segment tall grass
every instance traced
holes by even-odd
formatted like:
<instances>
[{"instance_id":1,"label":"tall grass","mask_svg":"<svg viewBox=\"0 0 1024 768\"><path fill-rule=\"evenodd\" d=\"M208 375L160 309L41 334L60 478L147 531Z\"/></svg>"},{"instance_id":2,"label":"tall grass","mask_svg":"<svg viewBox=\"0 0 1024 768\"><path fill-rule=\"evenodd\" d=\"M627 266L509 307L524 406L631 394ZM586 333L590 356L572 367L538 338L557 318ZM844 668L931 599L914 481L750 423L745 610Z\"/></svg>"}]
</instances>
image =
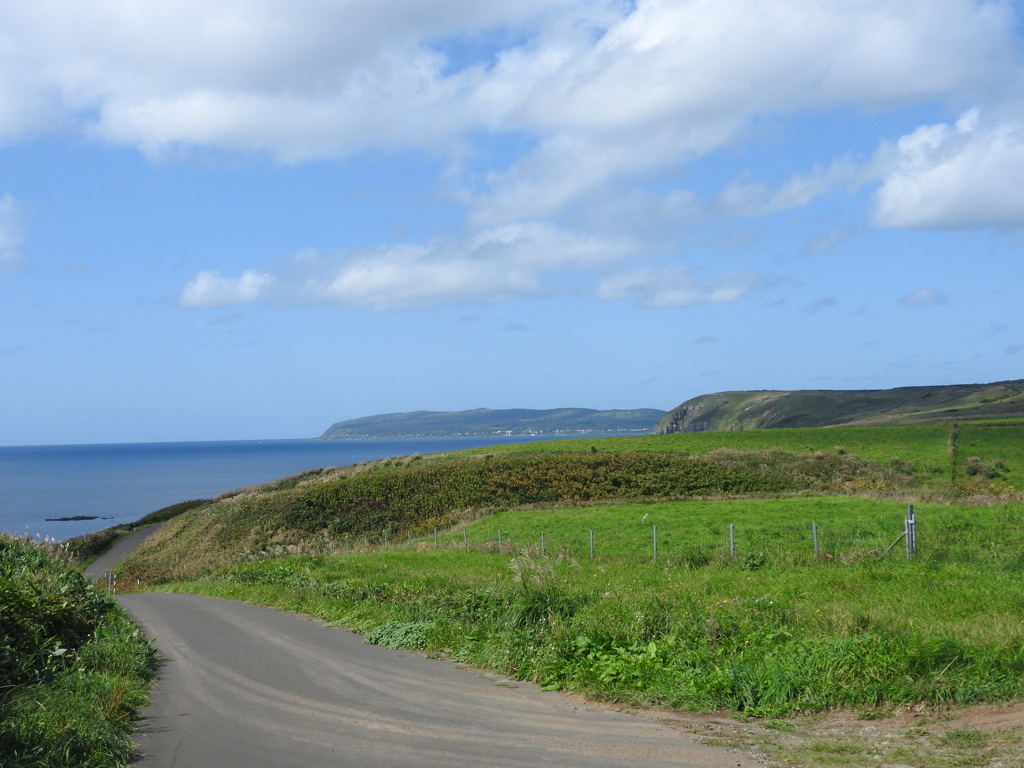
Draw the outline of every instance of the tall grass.
<instances>
[{"instance_id":1,"label":"tall grass","mask_svg":"<svg viewBox=\"0 0 1024 768\"><path fill-rule=\"evenodd\" d=\"M147 685L154 672L154 655L149 644L114 601L85 582L80 573L55 558L35 542L0 536L0 763L6 768L39 768L75 766L105 768L127 765L131 754L132 715L146 700Z\"/></svg>"}]
</instances>

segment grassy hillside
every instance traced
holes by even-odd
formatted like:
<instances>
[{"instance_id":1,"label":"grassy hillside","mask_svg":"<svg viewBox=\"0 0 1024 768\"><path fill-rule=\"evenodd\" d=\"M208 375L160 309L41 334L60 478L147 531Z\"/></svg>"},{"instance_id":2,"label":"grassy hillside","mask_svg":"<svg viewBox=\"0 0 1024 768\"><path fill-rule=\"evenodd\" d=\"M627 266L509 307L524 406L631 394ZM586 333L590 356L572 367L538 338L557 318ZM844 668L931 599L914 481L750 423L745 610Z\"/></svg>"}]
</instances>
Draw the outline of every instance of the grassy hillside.
<instances>
[{"instance_id":1,"label":"grassy hillside","mask_svg":"<svg viewBox=\"0 0 1024 768\"><path fill-rule=\"evenodd\" d=\"M321 439L431 437L454 436L532 435L574 435L592 433L650 433L665 411L651 409L615 410L601 410L570 408L542 410L520 409L491 410L482 408L468 411L444 412L422 411L376 415L335 423L322 434Z\"/></svg>"},{"instance_id":2,"label":"grassy hillside","mask_svg":"<svg viewBox=\"0 0 1024 768\"><path fill-rule=\"evenodd\" d=\"M375 542L407 533L418 535L435 528L445 528L457 520L493 511L542 504L578 505L598 501L790 494L802 492L848 492L855 489L901 488L910 481L907 472L834 452L736 451L721 449L699 456L678 452L602 452L516 453L417 457L328 471L314 471L265 486L222 496L212 504L184 512L151 537L125 566L151 581L189 578L222 562L285 551L291 546L359 539Z\"/></svg>"},{"instance_id":3,"label":"grassy hillside","mask_svg":"<svg viewBox=\"0 0 1024 768\"><path fill-rule=\"evenodd\" d=\"M370 543L443 529L457 521L501 510L551 504L577 506L593 502L810 494L871 495L913 500L970 498L1009 499L1024 489L1024 423L959 425L917 425L893 427L782 430L590 439L497 446L445 455L407 457L334 470L315 470L263 486L237 491L183 513L154 535L131 561L131 568L159 581L188 578L230 560L286 552L288 548L364 539Z\"/></svg>"},{"instance_id":4,"label":"grassy hillside","mask_svg":"<svg viewBox=\"0 0 1024 768\"><path fill-rule=\"evenodd\" d=\"M1024 379L990 384L898 388L886 390L737 391L704 395L687 401L661 418L655 431L660 434L669 433L860 425L908 424L913 423L1018 418L1024 417Z\"/></svg>"},{"instance_id":5,"label":"grassy hillside","mask_svg":"<svg viewBox=\"0 0 1024 768\"><path fill-rule=\"evenodd\" d=\"M700 455L722 448L739 451L779 449L797 453L829 451L855 455L864 460L904 469L913 475L915 485L938 488L957 480L959 493L971 493L969 482L986 480L1011 489L1024 490L1024 421L964 422L954 429L952 424L930 424L870 427L813 428L669 434L652 436L555 441L472 449L467 454L541 453L571 451L619 451L658 452Z\"/></svg>"}]
</instances>

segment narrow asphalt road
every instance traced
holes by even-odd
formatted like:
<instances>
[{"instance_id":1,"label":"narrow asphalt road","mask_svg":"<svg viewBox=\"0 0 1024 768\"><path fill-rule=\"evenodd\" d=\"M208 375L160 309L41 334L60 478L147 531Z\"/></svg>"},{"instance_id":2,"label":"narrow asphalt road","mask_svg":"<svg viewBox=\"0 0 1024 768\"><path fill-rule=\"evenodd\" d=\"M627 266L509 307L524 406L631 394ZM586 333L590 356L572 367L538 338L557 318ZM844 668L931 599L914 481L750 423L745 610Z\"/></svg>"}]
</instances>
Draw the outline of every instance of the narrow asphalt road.
<instances>
[{"instance_id":1,"label":"narrow asphalt road","mask_svg":"<svg viewBox=\"0 0 1024 768\"><path fill-rule=\"evenodd\" d=\"M86 581L93 582L101 578L107 573L111 571L126 557L139 547L146 538L157 531L162 525L153 525L136 530L118 542L83 571Z\"/></svg>"},{"instance_id":2,"label":"narrow asphalt road","mask_svg":"<svg viewBox=\"0 0 1024 768\"><path fill-rule=\"evenodd\" d=\"M149 707L144 710L137 741L142 768L315 768L321 766L404 768L489 766L515 768L550 765L565 768L604 768L632 766L674 766L678 768L757 768L758 764L732 751L700 745L683 734L644 717L621 713L568 696L406 652L365 645L361 636L288 613L230 601L175 594L131 594L119 599L155 642L165 661Z\"/></svg>"}]
</instances>

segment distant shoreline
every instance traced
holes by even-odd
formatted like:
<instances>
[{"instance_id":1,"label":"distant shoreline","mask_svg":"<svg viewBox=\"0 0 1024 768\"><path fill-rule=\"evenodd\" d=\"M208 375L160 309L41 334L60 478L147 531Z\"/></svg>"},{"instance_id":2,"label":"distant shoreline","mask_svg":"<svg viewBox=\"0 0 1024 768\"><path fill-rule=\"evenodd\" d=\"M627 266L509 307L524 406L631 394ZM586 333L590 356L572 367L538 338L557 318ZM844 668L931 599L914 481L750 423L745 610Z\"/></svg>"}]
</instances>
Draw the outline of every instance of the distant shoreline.
<instances>
[{"instance_id":1,"label":"distant shoreline","mask_svg":"<svg viewBox=\"0 0 1024 768\"><path fill-rule=\"evenodd\" d=\"M416 434L406 433L382 435L376 434L355 434L339 436L319 436L310 439L317 440L371 440L457 438L494 438L498 439L524 437L597 437L631 435L649 435L653 432L649 429L611 431L605 430L523 431L477 432Z\"/></svg>"}]
</instances>

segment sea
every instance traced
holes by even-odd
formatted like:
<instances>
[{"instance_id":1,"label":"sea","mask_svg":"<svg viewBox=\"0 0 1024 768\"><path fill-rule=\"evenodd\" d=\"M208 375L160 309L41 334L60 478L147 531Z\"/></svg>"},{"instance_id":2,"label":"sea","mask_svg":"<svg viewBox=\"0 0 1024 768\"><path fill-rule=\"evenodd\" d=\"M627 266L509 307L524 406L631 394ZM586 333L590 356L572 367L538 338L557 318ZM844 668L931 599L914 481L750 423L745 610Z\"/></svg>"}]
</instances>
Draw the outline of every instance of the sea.
<instances>
[{"instance_id":1,"label":"sea","mask_svg":"<svg viewBox=\"0 0 1024 768\"><path fill-rule=\"evenodd\" d=\"M500 444L552 439L540 437L460 437L452 438L360 439L325 440L295 439L5 447L0 446L0 533L61 541L116 525L134 522L149 513L183 501L212 498L224 492L285 477L313 468L346 466L391 457L442 452Z\"/></svg>"}]
</instances>

